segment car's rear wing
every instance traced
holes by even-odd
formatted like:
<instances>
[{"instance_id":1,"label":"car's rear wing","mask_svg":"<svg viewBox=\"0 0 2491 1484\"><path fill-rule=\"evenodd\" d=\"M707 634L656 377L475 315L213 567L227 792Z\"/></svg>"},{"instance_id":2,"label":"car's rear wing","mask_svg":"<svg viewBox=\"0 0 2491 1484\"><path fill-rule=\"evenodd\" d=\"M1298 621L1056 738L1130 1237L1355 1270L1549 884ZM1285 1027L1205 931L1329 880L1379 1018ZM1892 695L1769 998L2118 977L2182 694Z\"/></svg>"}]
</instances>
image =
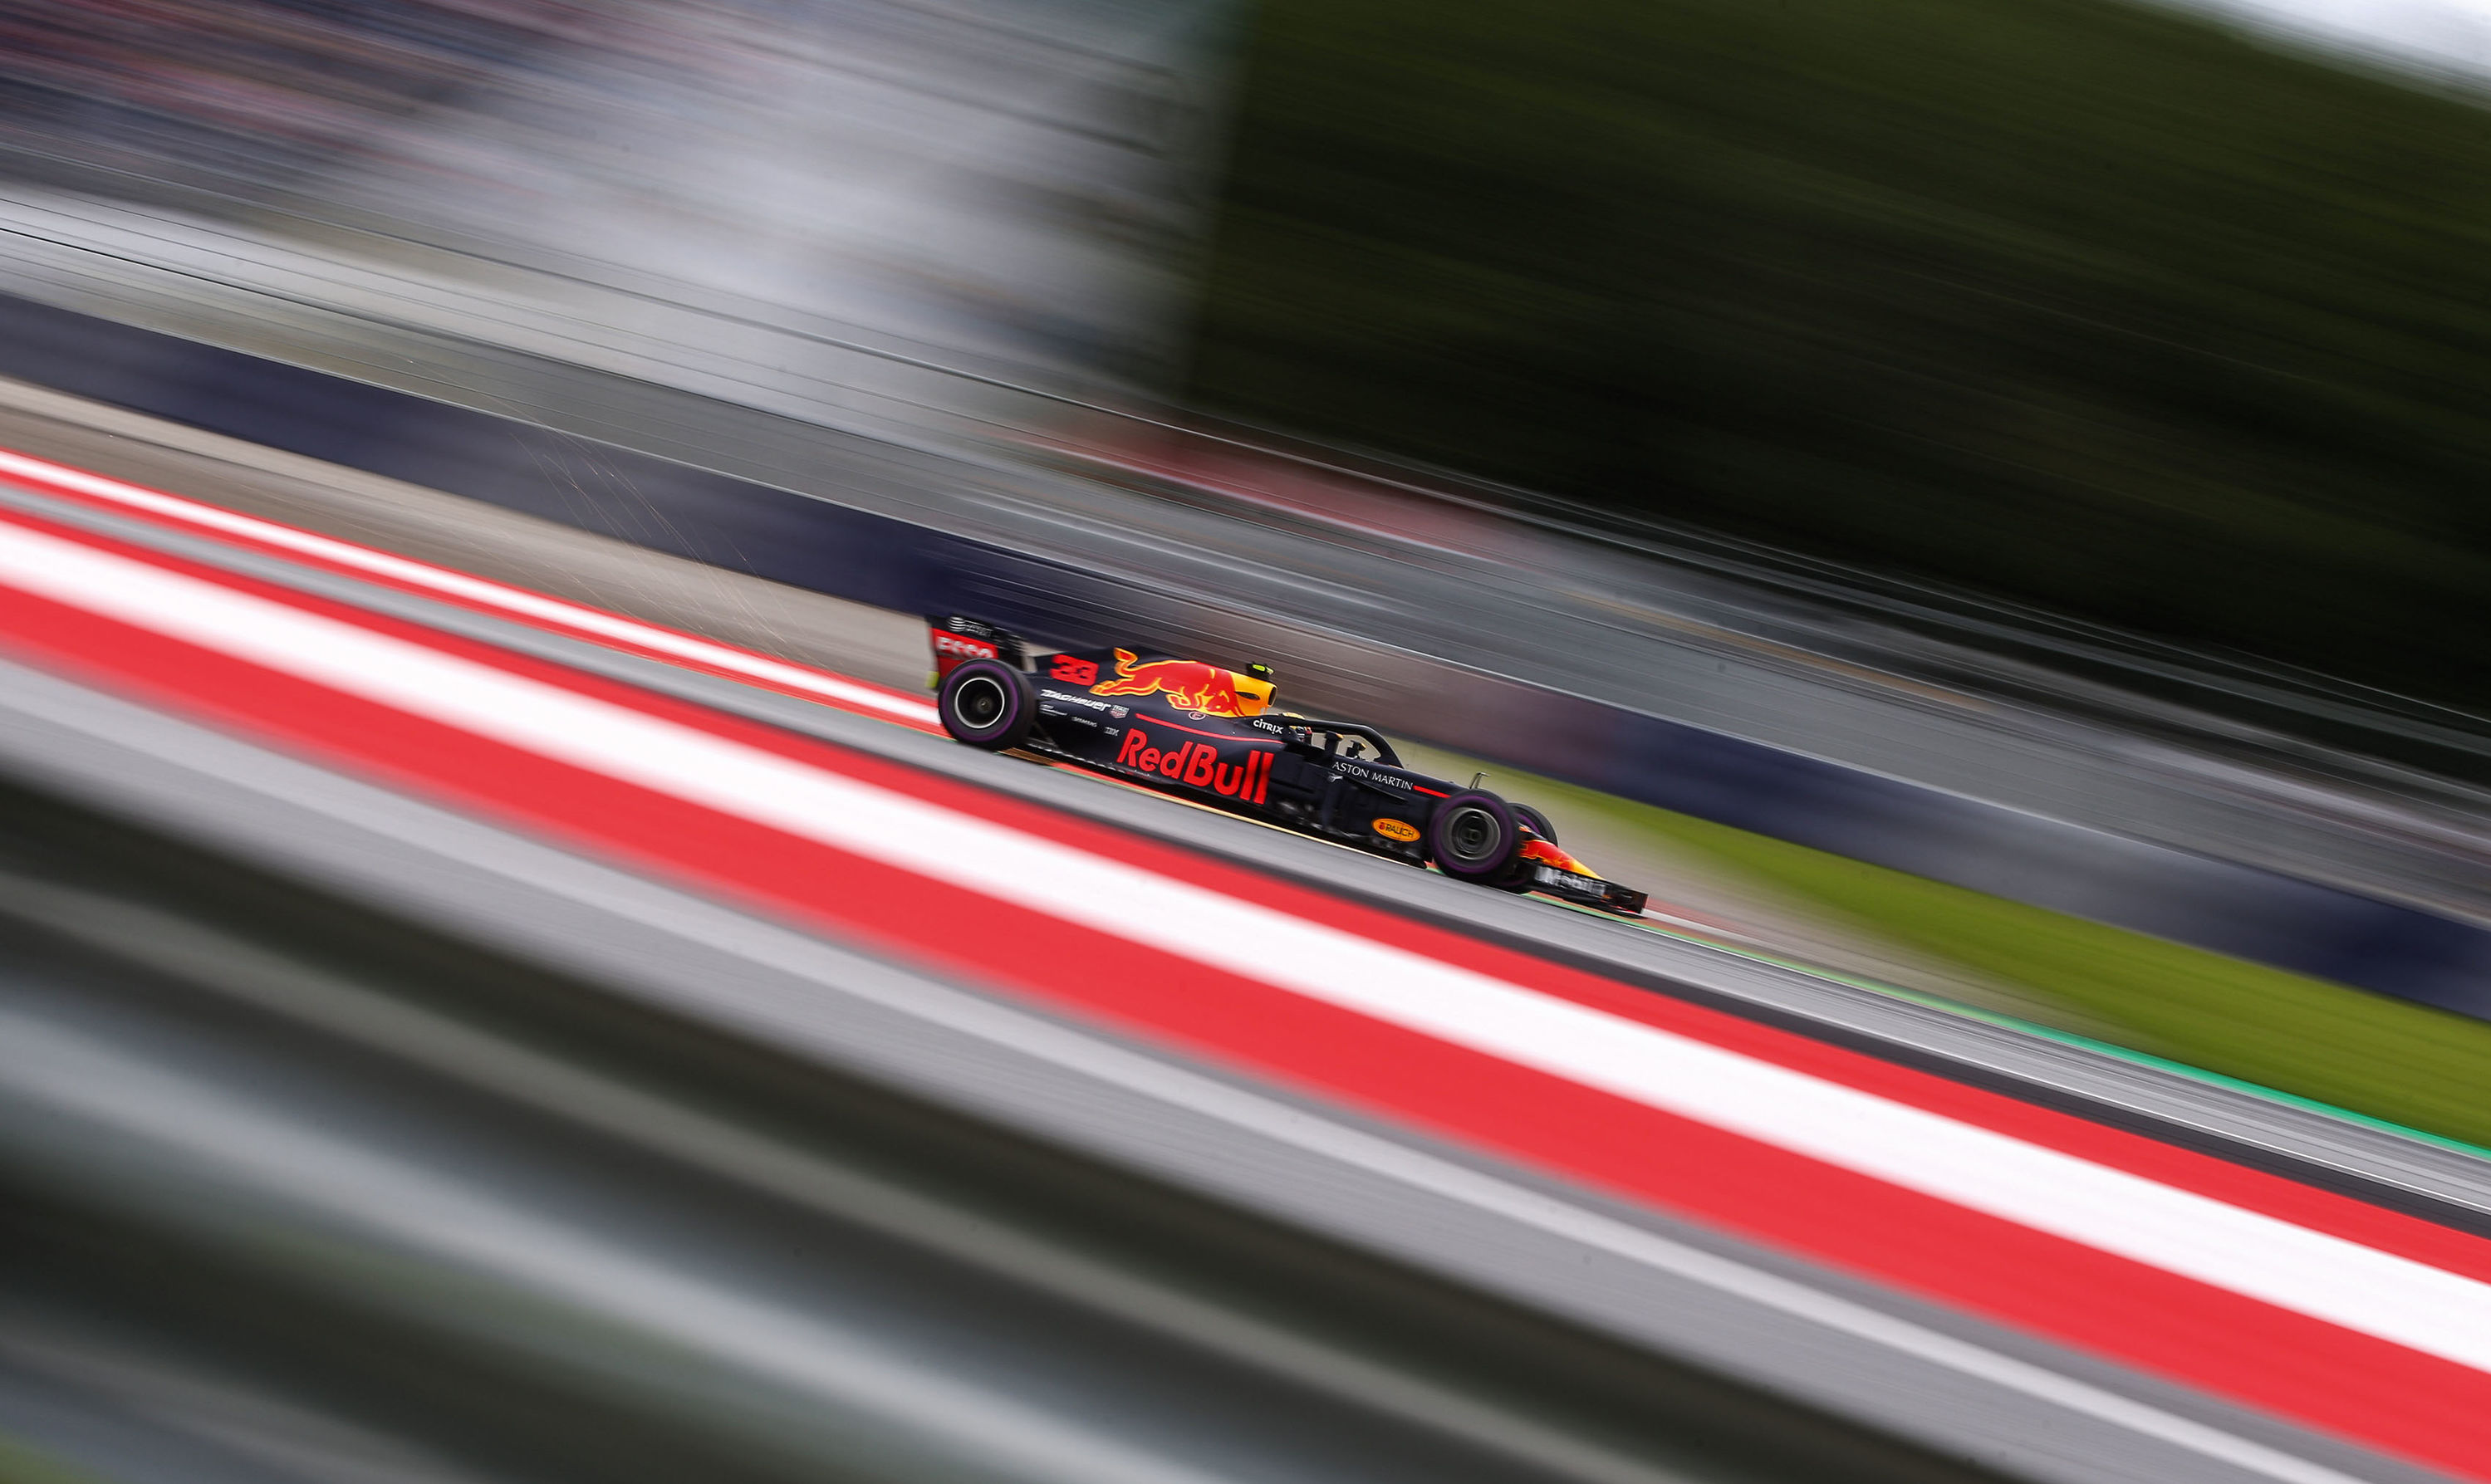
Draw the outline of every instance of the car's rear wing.
<instances>
[{"instance_id":1,"label":"car's rear wing","mask_svg":"<svg viewBox=\"0 0 2491 1484\"><path fill-rule=\"evenodd\" d=\"M974 658L995 658L1024 670L1028 664L1028 648L1019 636L997 626L965 616L926 616L935 667L931 684L934 688L962 661Z\"/></svg>"}]
</instances>

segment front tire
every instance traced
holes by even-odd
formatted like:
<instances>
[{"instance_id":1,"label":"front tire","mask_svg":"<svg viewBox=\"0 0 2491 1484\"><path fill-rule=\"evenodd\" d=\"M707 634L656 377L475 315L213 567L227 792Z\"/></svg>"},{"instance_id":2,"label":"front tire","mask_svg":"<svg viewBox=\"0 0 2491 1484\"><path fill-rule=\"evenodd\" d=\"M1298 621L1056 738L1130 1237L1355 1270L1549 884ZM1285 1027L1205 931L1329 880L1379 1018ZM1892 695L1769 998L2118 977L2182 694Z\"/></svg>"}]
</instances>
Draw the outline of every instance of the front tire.
<instances>
[{"instance_id":1,"label":"front tire","mask_svg":"<svg viewBox=\"0 0 2491 1484\"><path fill-rule=\"evenodd\" d=\"M1429 857L1444 874L1481 885L1496 885L1510 874L1523 842L1522 830L1511 807L1496 796L1481 791L1459 792L1440 802L1430 820L1427 835Z\"/></svg>"},{"instance_id":2,"label":"front tire","mask_svg":"<svg viewBox=\"0 0 2491 1484\"><path fill-rule=\"evenodd\" d=\"M986 750L1001 751L1022 744L1034 730L1039 713L1035 685L1021 670L994 659L970 659L956 666L946 678L938 695L938 716L945 731L958 742Z\"/></svg>"}]
</instances>

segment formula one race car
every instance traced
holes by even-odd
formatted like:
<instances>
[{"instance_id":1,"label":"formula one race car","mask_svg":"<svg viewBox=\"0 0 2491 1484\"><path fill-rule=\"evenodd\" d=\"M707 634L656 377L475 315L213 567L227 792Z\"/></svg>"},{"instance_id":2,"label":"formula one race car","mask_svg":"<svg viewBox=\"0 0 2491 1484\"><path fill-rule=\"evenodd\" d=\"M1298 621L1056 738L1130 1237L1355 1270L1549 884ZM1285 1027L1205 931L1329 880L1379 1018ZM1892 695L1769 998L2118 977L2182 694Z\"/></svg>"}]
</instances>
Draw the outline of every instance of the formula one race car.
<instances>
[{"instance_id":1,"label":"formula one race car","mask_svg":"<svg viewBox=\"0 0 2491 1484\"><path fill-rule=\"evenodd\" d=\"M1156 656L1122 648L1034 655L1018 636L975 619L928 618L941 724L953 739L989 751L1015 750L1091 770L1236 813L1507 890L1536 892L1630 917L1642 914L1648 896L1603 879L1560 848L1555 830L1540 810L1409 771L1382 733L1362 723L1307 717L1272 709L1275 679L1264 665L1237 672L1200 661Z\"/></svg>"}]
</instances>

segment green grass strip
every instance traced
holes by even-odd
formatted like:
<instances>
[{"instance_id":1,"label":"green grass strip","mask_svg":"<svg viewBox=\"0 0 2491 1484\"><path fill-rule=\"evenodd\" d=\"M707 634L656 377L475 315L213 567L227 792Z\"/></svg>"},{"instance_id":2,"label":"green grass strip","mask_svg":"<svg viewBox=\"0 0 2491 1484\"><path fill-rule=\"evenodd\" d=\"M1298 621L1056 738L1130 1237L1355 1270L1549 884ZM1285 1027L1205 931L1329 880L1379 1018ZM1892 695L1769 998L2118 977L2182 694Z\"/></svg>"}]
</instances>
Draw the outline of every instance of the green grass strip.
<instances>
[{"instance_id":1,"label":"green grass strip","mask_svg":"<svg viewBox=\"0 0 2491 1484\"><path fill-rule=\"evenodd\" d=\"M101 1476L70 1466L5 1434L0 1434L0 1484L105 1484Z\"/></svg>"},{"instance_id":2,"label":"green grass strip","mask_svg":"<svg viewBox=\"0 0 2491 1484\"><path fill-rule=\"evenodd\" d=\"M1891 942L2024 989L2115 1033L2114 1040L2043 1027L1882 985L1863 986L2195 1075L2491 1157L2491 1024L2268 967L1518 772L1495 768L1497 787L1653 836L1665 847L1712 860L1820 912L1850 920Z\"/></svg>"}]
</instances>

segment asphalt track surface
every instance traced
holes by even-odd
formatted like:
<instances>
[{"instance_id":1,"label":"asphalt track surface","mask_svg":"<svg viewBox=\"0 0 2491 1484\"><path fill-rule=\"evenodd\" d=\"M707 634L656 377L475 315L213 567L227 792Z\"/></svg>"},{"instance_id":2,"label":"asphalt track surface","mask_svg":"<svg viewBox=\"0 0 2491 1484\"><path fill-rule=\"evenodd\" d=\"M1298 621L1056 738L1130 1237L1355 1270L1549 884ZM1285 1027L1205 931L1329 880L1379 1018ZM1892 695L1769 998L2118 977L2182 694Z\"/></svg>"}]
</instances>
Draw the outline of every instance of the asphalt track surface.
<instances>
[{"instance_id":1,"label":"asphalt track surface","mask_svg":"<svg viewBox=\"0 0 2491 1484\"><path fill-rule=\"evenodd\" d=\"M2491 1479L2491 1175L2474 1158L2208 1081L1959 1017L1694 942L1475 888L1092 779L952 747L923 698L19 455L0 455L0 639L12 660L5 748L16 771L472 917L758 1030L1016 1124L2002 1469L2043 1479ZM774 999L735 999L736 973L662 975L706 953L778 975Z\"/></svg>"}]
</instances>

